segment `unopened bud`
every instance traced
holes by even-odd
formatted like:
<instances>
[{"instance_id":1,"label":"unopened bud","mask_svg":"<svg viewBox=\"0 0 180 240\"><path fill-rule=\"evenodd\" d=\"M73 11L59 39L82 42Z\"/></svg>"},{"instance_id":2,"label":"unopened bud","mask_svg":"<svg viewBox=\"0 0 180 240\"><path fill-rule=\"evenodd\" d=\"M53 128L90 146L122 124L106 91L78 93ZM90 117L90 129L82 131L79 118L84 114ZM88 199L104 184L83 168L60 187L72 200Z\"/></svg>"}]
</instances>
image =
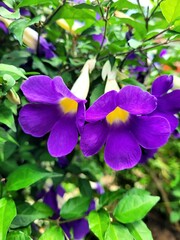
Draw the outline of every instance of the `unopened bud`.
<instances>
[{"instance_id":1,"label":"unopened bud","mask_svg":"<svg viewBox=\"0 0 180 240\"><path fill-rule=\"evenodd\" d=\"M12 87L7 93L6 96L11 103L17 104L17 105L21 103L20 99L18 95L14 90Z\"/></svg>"}]
</instances>

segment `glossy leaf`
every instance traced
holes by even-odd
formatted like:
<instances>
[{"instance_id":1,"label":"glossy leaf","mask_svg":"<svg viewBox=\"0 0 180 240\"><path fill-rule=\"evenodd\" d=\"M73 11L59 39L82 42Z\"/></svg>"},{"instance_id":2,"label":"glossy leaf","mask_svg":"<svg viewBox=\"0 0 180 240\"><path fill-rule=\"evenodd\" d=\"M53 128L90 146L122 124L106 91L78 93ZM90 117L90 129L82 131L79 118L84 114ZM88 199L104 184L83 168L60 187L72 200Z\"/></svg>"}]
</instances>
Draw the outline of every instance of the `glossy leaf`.
<instances>
[{"instance_id":1,"label":"glossy leaf","mask_svg":"<svg viewBox=\"0 0 180 240\"><path fill-rule=\"evenodd\" d=\"M12 76L15 80L19 79L21 77L25 79L26 79L26 76L24 74L25 71L23 69L15 67L15 66L7 64L0 64L0 76L3 76L4 74L8 74Z\"/></svg>"},{"instance_id":2,"label":"glossy leaf","mask_svg":"<svg viewBox=\"0 0 180 240\"><path fill-rule=\"evenodd\" d=\"M114 216L119 222L126 223L132 223L132 222L140 220L146 216L146 215L151 209L159 200L160 198L157 196L150 196L149 193L143 190L139 189L132 189L127 192L119 202L114 211Z\"/></svg>"},{"instance_id":3,"label":"glossy leaf","mask_svg":"<svg viewBox=\"0 0 180 240\"><path fill-rule=\"evenodd\" d=\"M8 198L4 198L0 199L0 239L2 240L6 240L6 238L7 232L9 228L12 221L16 215L16 208L15 204L13 200Z\"/></svg>"},{"instance_id":4,"label":"glossy leaf","mask_svg":"<svg viewBox=\"0 0 180 240\"><path fill-rule=\"evenodd\" d=\"M60 240L64 240L65 239L63 231L61 227L57 226L53 226L51 227L45 231L39 239L40 240L54 240L56 239Z\"/></svg>"},{"instance_id":5,"label":"glossy leaf","mask_svg":"<svg viewBox=\"0 0 180 240\"><path fill-rule=\"evenodd\" d=\"M104 236L107 229L110 223L110 219L108 213L103 209L102 209L98 211L91 211L88 217L88 221L90 230L97 236L99 240L104 240Z\"/></svg>"},{"instance_id":6,"label":"glossy leaf","mask_svg":"<svg viewBox=\"0 0 180 240\"><path fill-rule=\"evenodd\" d=\"M53 212L53 210L49 207L43 203L37 203L33 205L32 206L26 203L21 205L19 205L17 210L18 212L17 216L15 218L12 223L11 227L14 228L24 227L27 226L34 221L38 219L45 219L52 216Z\"/></svg>"},{"instance_id":7,"label":"glossy leaf","mask_svg":"<svg viewBox=\"0 0 180 240\"><path fill-rule=\"evenodd\" d=\"M180 1L178 0L165 0L161 2L160 6L163 14L168 23L172 23L176 20L180 18Z\"/></svg>"},{"instance_id":8,"label":"glossy leaf","mask_svg":"<svg viewBox=\"0 0 180 240\"><path fill-rule=\"evenodd\" d=\"M127 224L127 228L128 228L130 233L131 233L135 240L153 240L153 238L151 232L143 221L138 221L133 223Z\"/></svg>"},{"instance_id":9,"label":"glossy leaf","mask_svg":"<svg viewBox=\"0 0 180 240\"><path fill-rule=\"evenodd\" d=\"M9 175L7 179L6 190L9 191L13 191L21 189L27 187L40 180L45 178L52 177L54 174L41 169L34 165L27 164L19 167L13 172Z\"/></svg>"},{"instance_id":10,"label":"glossy leaf","mask_svg":"<svg viewBox=\"0 0 180 240\"><path fill-rule=\"evenodd\" d=\"M16 128L13 115L12 111L10 109L3 105L0 105L0 123L2 123L9 127L10 128L15 132L16 130Z\"/></svg>"},{"instance_id":11,"label":"glossy leaf","mask_svg":"<svg viewBox=\"0 0 180 240\"><path fill-rule=\"evenodd\" d=\"M32 238L23 232L21 231L13 231L9 233L7 237L7 240L32 240Z\"/></svg>"},{"instance_id":12,"label":"glossy leaf","mask_svg":"<svg viewBox=\"0 0 180 240\"><path fill-rule=\"evenodd\" d=\"M134 240L133 236L130 233L127 227L126 227L121 224L115 223L111 223L108 228L105 234L105 236L104 240L118 240L122 239L129 240Z\"/></svg>"},{"instance_id":13,"label":"glossy leaf","mask_svg":"<svg viewBox=\"0 0 180 240\"><path fill-rule=\"evenodd\" d=\"M88 197L76 197L68 200L62 207L60 212L60 216L65 219L72 219L79 218L84 216L86 211L87 211L90 203L90 198Z\"/></svg>"}]
</instances>

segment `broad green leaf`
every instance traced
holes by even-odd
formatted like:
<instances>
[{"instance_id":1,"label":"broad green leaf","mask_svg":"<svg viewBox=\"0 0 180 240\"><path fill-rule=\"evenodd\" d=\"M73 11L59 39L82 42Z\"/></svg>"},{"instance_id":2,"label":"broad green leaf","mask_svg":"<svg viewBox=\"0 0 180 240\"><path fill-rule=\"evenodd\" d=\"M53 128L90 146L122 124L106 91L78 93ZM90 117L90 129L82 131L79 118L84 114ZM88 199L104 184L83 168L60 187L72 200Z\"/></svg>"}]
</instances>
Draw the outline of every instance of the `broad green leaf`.
<instances>
[{"instance_id":1,"label":"broad green leaf","mask_svg":"<svg viewBox=\"0 0 180 240\"><path fill-rule=\"evenodd\" d=\"M0 16L5 17L3 18L14 19L19 19L20 18L20 14L19 9L14 12L11 12L6 9L7 8L1 7L0 8Z\"/></svg>"},{"instance_id":2,"label":"broad green leaf","mask_svg":"<svg viewBox=\"0 0 180 240\"><path fill-rule=\"evenodd\" d=\"M0 198L0 239L2 240L6 240L6 238L7 232L12 221L16 215L16 207L14 201L11 199L6 198L2 198L1 200Z\"/></svg>"},{"instance_id":3,"label":"broad green leaf","mask_svg":"<svg viewBox=\"0 0 180 240\"><path fill-rule=\"evenodd\" d=\"M90 230L97 236L99 240L104 240L104 236L107 229L110 223L110 219L108 213L103 209L102 209L98 211L91 211L88 217L88 221Z\"/></svg>"},{"instance_id":4,"label":"broad green leaf","mask_svg":"<svg viewBox=\"0 0 180 240\"><path fill-rule=\"evenodd\" d=\"M73 219L83 217L85 213L88 209L90 202L90 198L88 197L76 197L68 200L62 207L60 212L60 216L65 219Z\"/></svg>"},{"instance_id":5,"label":"broad green leaf","mask_svg":"<svg viewBox=\"0 0 180 240\"><path fill-rule=\"evenodd\" d=\"M151 232L143 221L136 221L138 222L130 223L126 225L129 230L130 234L131 233L135 240L153 240L153 238Z\"/></svg>"},{"instance_id":6,"label":"broad green leaf","mask_svg":"<svg viewBox=\"0 0 180 240\"><path fill-rule=\"evenodd\" d=\"M7 64L0 64L0 76L3 76L4 74L8 74L12 76L15 80L19 79L21 77L25 79L26 79L26 76L24 75L25 71L23 69L15 67L15 66Z\"/></svg>"},{"instance_id":7,"label":"broad green leaf","mask_svg":"<svg viewBox=\"0 0 180 240\"><path fill-rule=\"evenodd\" d=\"M140 220L146 216L146 215L151 209L159 200L160 198L157 196L150 196L148 192L141 189L132 189L128 191L119 202L114 211L114 216L119 222L126 223L132 223L132 222Z\"/></svg>"},{"instance_id":8,"label":"broad green leaf","mask_svg":"<svg viewBox=\"0 0 180 240\"><path fill-rule=\"evenodd\" d=\"M33 63L32 67L34 70L38 70L37 69L44 73L44 74L48 75L48 72L45 66L42 62L41 59L36 56L33 56Z\"/></svg>"},{"instance_id":9,"label":"broad green leaf","mask_svg":"<svg viewBox=\"0 0 180 240\"><path fill-rule=\"evenodd\" d=\"M6 131L4 130L6 129L0 128L0 143L5 143L3 142L9 141L17 145L18 145L18 144L14 138Z\"/></svg>"},{"instance_id":10,"label":"broad green leaf","mask_svg":"<svg viewBox=\"0 0 180 240\"><path fill-rule=\"evenodd\" d=\"M58 0L23 0L19 3L18 7L32 6L41 5L51 4L54 3L58 4Z\"/></svg>"},{"instance_id":11,"label":"broad green leaf","mask_svg":"<svg viewBox=\"0 0 180 240\"><path fill-rule=\"evenodd\" d=\"M180 17L180 1L178 0L165 0L161 2L160 6L163 14L168 23L172 23L179 19Z\"/></svg>"},{"instance_id":12,"label":"broad green leaf","mask_svg":"<svg viewBox=\"0 0 180 240\"><path fill-rule=\"evenodd\" d=\"M79 178L79 188L82 195L82 196L86 196L91 197L92 195L92 189L90 184L88 180L86 179Z\"/></svg>"},{"instance_id":13,"label":"broad green leaf","mask_svg":"<svg viewBox=\"0 0 180 240\"><path fill-rule=\"evenodd\" d=\"M121 189L119 189L119 190L111 192L110 191L106 191L105 193L100 196L99 201L99 208L100 208L109 204L121 198L125 190Z\"/></svg>"},{"instance_id":14,"label":"broad green leaf","mask_svg":"<svg viewBox=\"0 0 180 240\"><path fill-rule=\"evenodd\" d=\"M53 177L54 174L46 171L34 165L26 164L21 166L20 166L13 172L9 175L7 179L6 190L9 191L14 191L27 187L40 180L45 178L52 177Z\"/></svg>"},{"instance_id":15,"label":"broad green leaf","mask_svg":"<svg viewBox=\"0 0 180 240\"><path fill-rule=\"evenodd\" d=\"M32 240L32 238L23 232L21 231L13 231L9 233L8 232L7 239L8 240Z\"/></svg>"},{"instance_id":16,"label":"broad green leaf","mask_svg":"<svg viewBox=\"0 0 180 240\"><path fill-rule=\"evenodd\" d=\"M97 100L97 98L99 98L104 92L104 83L99 83L101 84L96 85L92 91L90 98L90 104L91 104Z\"/></svg>"},{"instance_id":17,"label":"broad green leaf","mask_svg":"<svg viewBox=\"0 0 180 240\"><path fill-rule=\"evenodd\" d=\"M53 212L53 211L51 208L44 204L43 203L37 203L33 205L32 206L26 203L23 204L17 207L18 214L17 215L13 221L11 225L11 228L16 228L28 226L29 224L38 219L45 219L52 216ZM39 204L43 204L41 207ZM39 205L38 207L37 204Z\"/></svg>"},{"instance_id":18,"label":"broad green leaf","mask_svg":"<svg viewBox=\"0 0 180 240\"><path fill-rule=\"evenodd\" d=\"M143 84L132 78L129 78L125 79L118 81L120 84L125 85L131 85L138 86L144 90L146 91L146 88Z\"/></svg>"},{"instance_id":19,"label":"broad green leaf","mask_svg":"<svg viewBox=\"0 0 180 240\"><path fill-rule=\"evenodd\" d=\"M132 47L134 49L135 49L142 45L142 43L141 42L134 39L130 39L128 42L131 48Z\"/></svg>"},{"instance_id":20,"label":"broad green leaf","mask_svg":"<svg viewBox=\"0 0 180 240\"><path fill-rule=\"evenodd\" d=\"M0 107L0 123L2 123L9 127L10 128L15 132L16 130L16 128L14 120L13 114L11 110L5 106L1 104Z\"/></svg>"},{"instance_id":21,"label":"broad green leaf","mask_svg":"<svg viewBox=\"0 0 180 240\"><path fill-rule=\"evenodd\" d=\"M54 240L58 239L59 240L63 240L65 239L63 231L61 227L57 226L53 226L51 227L45 231L39 239L40 240Z\"/></svg>"},{"instance_id":22,"label":"broad green leaf","mask_svg":"<svg viewBox=\"0 0 180 240\"><path fill-rule=\"evenodd\" d=\"M38 23L40 20L41 16L37 16L37 17L31 20L29 19L19 19L11 23L9 27L10 32L14 34L17 40L19 41L20 45L22 45L23 41L23 36L25 28L27 28L29 26L33 25L34 23Z\"/></svg>"},{"instance_id":23,"label":"broad green leaf","mask_svg":"<svg viewBox=\"0 0 180 240\"><path fill-rule=\"evenodd\" d=\"M134 239L133 236L132 236L127 228L121 224L115 223L111 223L113 224L110 224L105 234L105 236L104 240L118 240L122 239L127 240L132 240Z\"/></svg>"}]
</instances>

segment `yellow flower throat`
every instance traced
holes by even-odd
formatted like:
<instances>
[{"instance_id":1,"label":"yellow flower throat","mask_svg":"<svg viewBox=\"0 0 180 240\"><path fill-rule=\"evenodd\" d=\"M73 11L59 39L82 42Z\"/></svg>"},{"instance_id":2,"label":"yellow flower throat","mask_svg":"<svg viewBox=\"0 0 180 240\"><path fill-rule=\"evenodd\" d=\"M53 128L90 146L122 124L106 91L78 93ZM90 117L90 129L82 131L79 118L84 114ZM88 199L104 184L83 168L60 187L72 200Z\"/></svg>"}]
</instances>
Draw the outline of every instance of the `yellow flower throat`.
<instances>
[{"instance_id":1,"label":"yellow flower throat","mask_svg":"<svg viewBox=\"0 0 180 240\"><path fill-rule=\"evenodd\" d=\"M114 123L122 122L124 123L128 120L129 116L129 113L125 110L121 109L120 107L116 107L113 111L109 113L106 117L107 122L111 125Z\"/></svg>"},{"instance_id":2,"label":"yellow flower throat","mask_svg":"<svg viewBox=\"0 0 180 240\"><path fill-rule=\"evenodd\" d=\"M61 108L64 113L64 114L69 113L76 113L78 108L78 104L75 100L68 98L64 98L60 100L59 103L59 104Z\"/></svg>"}]
</instances>

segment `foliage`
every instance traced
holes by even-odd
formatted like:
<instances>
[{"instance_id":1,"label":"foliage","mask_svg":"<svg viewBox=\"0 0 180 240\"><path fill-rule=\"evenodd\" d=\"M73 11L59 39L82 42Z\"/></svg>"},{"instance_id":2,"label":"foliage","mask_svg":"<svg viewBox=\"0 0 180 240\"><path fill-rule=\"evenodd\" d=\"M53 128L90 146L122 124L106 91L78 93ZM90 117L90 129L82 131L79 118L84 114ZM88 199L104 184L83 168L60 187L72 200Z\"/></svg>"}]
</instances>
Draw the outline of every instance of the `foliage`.
<instances>
[{"instance_id":1,"label":"foliage","mask_svg":"<svg viewBox=\"0 0 180 240\"><path fill-rule=\"evenodd\" d=\"M18 122L19 110L28 102L20 88L29 76L47 75L52 78L60 75L63 79L69 90L81 74L81 70L87 60L96 58L96 65L90 75L90 88L86 105L87 109L103 94L109 70L117 69L116 79L120 87L128 85L134 85L149 91L155 78L160 75L167 74L174 75L178 83L174 84L174 88L178 88L180 67L176 57L180 54L179 42L180 22L180 4L178 0L152 0L144 7L144 1L118 0L73 1L47 0L3 0L7 7L0 5L0 99L0 240L41 239L92 239L92 237L102 240L118 239L135 240L150 240L154 238L148 227L147 219L152 208L157 204L156 211L166 217L172 226L177 227L177 223L180 219L178 200L180 196L180 183L179 170L180 144L173 134L168 143L163 147L145 164L139 164L133 168L115 172L104 163L103 149L93 157L85 158L79 148L79 143L68 156L59 158L51 156L47 149L47 135L37 138L25 133ZM179 134L178 128L175 134ZM97 40L98 35L101 39Z\"/></svg>"}]
</instances>

